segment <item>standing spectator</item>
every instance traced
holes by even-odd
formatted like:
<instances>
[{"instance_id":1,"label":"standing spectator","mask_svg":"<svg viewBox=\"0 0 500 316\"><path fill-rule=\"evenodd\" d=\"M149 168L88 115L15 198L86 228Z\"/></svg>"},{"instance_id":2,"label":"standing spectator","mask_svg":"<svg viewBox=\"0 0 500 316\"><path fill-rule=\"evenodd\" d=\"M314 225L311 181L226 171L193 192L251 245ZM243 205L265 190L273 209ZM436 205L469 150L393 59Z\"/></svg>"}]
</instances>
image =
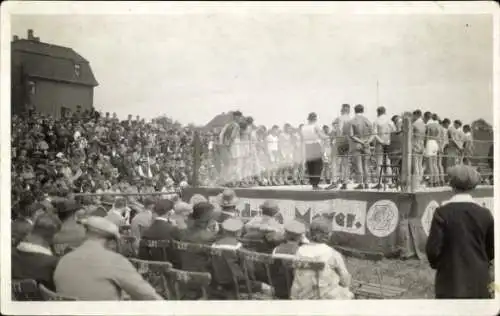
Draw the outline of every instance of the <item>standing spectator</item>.
<instances>
[{"instance_id":1,"label":"standing spectator","mask_svg":"<svg viewBox=\"0 0 500 316\"><path fill-rule=\"evenodd\" d=\"M428 114L429 117L426 118L426 134L425 155L427 159L427 169L429 172L429 183L431 187L435 187L439 185L439 177L438 156L441 145L440 145L442 129L438 121L434 119L437 118L437 114Z\"/></svg>"},{"instance_id":2,"label":"standing spectator","mask_svg":"<svg viewBox=\"0 0 500 316\"><path fill-rule=\"evenodd\" d=\"M442 169L440 170L440 174L442 174L442 183L446 183L446 177L447 169L450 163L449 152L450 152L449 139L450 141L449 135L450 121L448 118L444 118L441 123L442 131L442 139L443 143L442 144L442 152L441 163Z\"/></svg>"},{"instance_id":3,"label":"standing spectator","mask_svg":"<svg viewBox=\"0 0 500 316\"><path fill-rule=\"evenodd\" d=\"M54 291L55 287L53 280L53 274L57 264L58 258L54 256L51 250L54 235L60 230L61 223L57 216L50 214L42 214L36 220L33 229L27 236L24 241L20 242L17 248L12 249L12 261L11 265L12 271L12 279L32 279Z\"/></svg>"},{"instance_id":4,"label":"standing spectator","mask_svg":"<svg viewBox=\"0 0 500 316\"><path fill-rule=\"evenodd\" d=\"M391 120L386 113L385 107L377 107L377 118L373 125L373 129L375 145L375 151L377 167L377 176L380 175L380 170L384 164L384 175L391 175L391 169L386 165L390 165L389 156L389 150L391 139L391 134L395 132L395 128L394 124ZM377 184L374 188L377 189L381 189L381 185ZM384 177L383 181L386 183L388 179Z\"/></svg>"},{"instance_id":5,"label":"standing spectator","mask_svg":"<svg viewBox=\"0 0 500 316\"><path fill-rule=\"evenodd\" d=\"M464 139L463 148L463 163L469 165L473 164L472 163L471 158L473 156L474 152L474 141L470 125L464 125L463 128Z\"/></svg>"},{"instance_id":6,"label":"standing spectator","mask_svg":"<svg viewBox=\"0 0 500 316\"><path fill-rule=\"evenodd\" d=\"M426 126L422 118L422 112L419 110L415 110L413 113L413 120L412 127L413 131L412 146L412 164L413 170L412 175L414 186L417 187L421 185L423 177L423 158L425 147L425 142Z\"/></svg>"},{"instance_id":7,"label":"standing spectator","mask_svg":"<svg viewBox=\"0 0 500 316\"><path fill-rule=\"evenodd\" d=\"M127 224L127 208L126 199L121 197L116 199L113 206L106 217L106 219L115 224L118 228Z\"/></svg>"},{"instance_id":8,"label":"standing spectator","mask_svg":"<svg viewBox=\"0 0 500 316\"><path fill-rule=\"evenodd\" d=\"M489 264L494 258L494 223L491 211L477 204L470 194L480 181L480 175L472 167L464 165L458 165L449 169L450 185L455 194L452 198L443 205L435 210L426 247L427 256L431 267L436 270L435 287L436 298L447 299L472 299L489 298L489 292L488 287L490 282L489 271Z\"/></svg>"},{"instance_id":9,"label":"standing spectator","mask_svg":"<svg viewBox=\"0 0 500 316\"><path fill-rule=\"evenodd\" d=\"M317 121L317 114L313 112L308 114L308 124L303 126L302 131L302 135L304 147L306 167L309 179L310 185L312 185L313 190L319 190L319 183L320 183L323 166L323 151L322 144L328 137L323 132Z\"/></svg>"},{"instance_id":10,"label":"standing spectator","mask_svg":"<svg viewBox=\"0 0 500 316\"><path fill-rule=\"evenodd\" d=\"M343 104L341 110L341 114L333 123L335 135L335 143L334 148L337 150L335 155L336 159L332 159L332 164L335 165L340 164L340 175L338 182L342 184L340 189L344 190L347 189L347 183L349 179L350 175L349 157L350 139L351 132L350 131L350 123L351 119L350 114L350 104ZM333 189L337 187L335 182L326 189Z\"/></svg>"},{"instance_id":11,"label":"standing spectator","mask_svg":"<svg viewBox=\"0 0 500 316\"><path fill-rule=\"evenodd\" d=\"M447 165L448 168L452 167L458 164L462 161L461 156L462 158L463 152L464 138L461 126L462 126L461 120L455 120L453 124L449 129L449 136L448 155L449 159Z\"/></svg>"},{"instance_id":12,"label":"standing spectator","mask_svg":"<svg viewBox=\"0 0 500 316\"><path fill-rule=\"evenodd\" d=\"M373 139L373 131L372 124L364 115L364 109L363 105L359 104L354 107L355 117L350 122L350 137L352 141L351 153L352 153L355 163L357 178L359 184L355 189L368 189L368 183L369 175L368 166L370 151L370 144Z\"/></svg>"},{"instance_id":13,"label":"standing spectator","mask_svg":"<svg viewBox=\"0 0 500 316\"><path fill-rule=\"evenodd\" d=\"M108 249L116 242L119 237L118 227L104 218L98 217L89 217L85 222L87 240L78 248L61 258L54 273L54 281L58 293L81 300L92 301L114 301L122 299L123 292L129 295L132 300L162 300L161 296L157 294L150 284L145 281L130 262L123 256Z\"/></svg>"},{"instance_id":14,"label":"standing spectator","mask_svg":"<svg viewBox=\"0 0 500 316\"><path fill-rule=\"evenodd\" d=\"M131 234L139 241L141 237L141 229L147 229L151 226L153 219L153 210L155 205L155 201L152 197L147 197L144 202L144 209L135 216L133 218L131 222Z\"/></svg>"}]
</instances>

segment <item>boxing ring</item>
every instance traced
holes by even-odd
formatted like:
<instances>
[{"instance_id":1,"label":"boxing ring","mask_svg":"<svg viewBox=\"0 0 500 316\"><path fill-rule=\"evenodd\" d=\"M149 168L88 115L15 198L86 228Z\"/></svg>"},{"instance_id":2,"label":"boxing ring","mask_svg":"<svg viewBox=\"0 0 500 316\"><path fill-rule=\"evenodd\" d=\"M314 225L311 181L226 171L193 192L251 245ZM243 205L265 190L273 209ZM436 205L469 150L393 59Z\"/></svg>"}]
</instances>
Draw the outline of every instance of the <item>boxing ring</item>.
<instances>
[{"instance_id":1,"label":"boxing ring","mask_svg":"<svg viewBox=\"0 0 500 316\"><path fill-rule=\"evenodd\" d=\"M233 189L238 197L237 208L242 218L249 218L260 214L259 206L266 199L277 200L284 222L294 219L302 220L307 226L315 216L325 216L331 221L333 234L331 242L337 248L358 256L379 256L405 258L416 257L421 258L425 257L425 246L435 208L453 196L451 189L445 186L440 187L418 188L413 180L412 167L411 120L406 117L403 123L404 140L402 148L402 166L400 173L401 190L390 189L378 190L371 189L355 190L351 184L346 190L314 190L308 185L266 186ZM195 186L184 189L183 199L188 200L193 194L200 194L215 202L216 196L225 189L221 186ZM474 199L480 204L493 211L493 203L494 190L492 185L479 185L472 193Z\"/></svg>"}]
</instances>

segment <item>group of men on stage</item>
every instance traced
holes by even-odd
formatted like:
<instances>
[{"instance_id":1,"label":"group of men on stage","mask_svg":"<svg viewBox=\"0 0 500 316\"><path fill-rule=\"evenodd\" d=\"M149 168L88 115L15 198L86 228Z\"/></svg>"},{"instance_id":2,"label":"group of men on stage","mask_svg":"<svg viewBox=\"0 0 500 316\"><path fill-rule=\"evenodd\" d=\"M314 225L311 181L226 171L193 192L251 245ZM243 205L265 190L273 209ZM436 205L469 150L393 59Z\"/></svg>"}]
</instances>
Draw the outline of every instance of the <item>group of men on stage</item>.
<instances>
[{"instance_id":1,"label":"group of men on stage","mask_svg":"<svg viewBox=\"0 0 500 316\"><path fill-rule=\"evenodd\" d=\"M333 121L331 127L323 125L322 137L323 161L326 165L321 171L321 177L331 183L327 189L346 189L353 170L358 184L357 189L368 189L368 182L376 182L383 173L382 180L372 188L380 189L382 181L393 187L399 182L397 171L401 171L403 138L403 115L388 116L385 107L377 107L377 117L372 123L365 115L364 105L356 105L352 117L350 104L342 104L340 116ZM263 127L255 127L252 118L245 118L240 111L232 112L233 118L220 132L217 148L221 163L220 177L223 183L245 180L256 178L259 185L299 184L298 177L304 174L304 166L306 162L303 140L303 123L296 130L287 123L282 132L277 125L268 131ZM459 163L471 164L474 148L474 142L470 126L456 120L452 124L448 118L442 120L434 113L415 110L411 115L412 146L411 151L413 180L417 187L423 184L425 180L429 186L441 186L445 184L446 169ZM374 155L376 163L376 174L370 168L370 160Z\"/></svg>"}]
</instances>

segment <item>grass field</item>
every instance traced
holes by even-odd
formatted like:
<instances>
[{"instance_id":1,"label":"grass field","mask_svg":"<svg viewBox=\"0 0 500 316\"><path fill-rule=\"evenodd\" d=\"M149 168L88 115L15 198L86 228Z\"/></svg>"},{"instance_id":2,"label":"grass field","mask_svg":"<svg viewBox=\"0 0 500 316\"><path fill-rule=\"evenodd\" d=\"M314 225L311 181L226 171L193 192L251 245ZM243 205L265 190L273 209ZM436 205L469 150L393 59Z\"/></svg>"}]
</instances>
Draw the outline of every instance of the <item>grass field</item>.
<instances>
[{"instance_id":1,"label":"grass field","mask_svg":"<svg viewBox=\"0 0 500 316\"><path fill-rule=\"evenodd\" d=\"M411 260L385 259L377 262L349 257L344 256L348 270L351 274L353 279L378 284L378 279L376 269L379 269L382 281L382 284L399 287L408 290L398 299L430 299L434 298L434 270L432 270L426 260L410 259Z\"/></svg>"}]
</instances>

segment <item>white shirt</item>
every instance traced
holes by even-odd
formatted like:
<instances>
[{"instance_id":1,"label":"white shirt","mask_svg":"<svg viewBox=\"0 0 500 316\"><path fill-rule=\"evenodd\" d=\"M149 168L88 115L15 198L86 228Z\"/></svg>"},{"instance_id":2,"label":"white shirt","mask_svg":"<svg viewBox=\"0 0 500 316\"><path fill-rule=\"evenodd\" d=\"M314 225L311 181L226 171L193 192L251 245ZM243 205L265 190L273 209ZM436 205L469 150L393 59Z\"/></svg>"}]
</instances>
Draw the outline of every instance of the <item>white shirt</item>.
<instances>
[{"instance_id":1,"label":"white shirt","mask_svg":"<svg viewBox=\"0 0 500 316\"><path fill-rule=\"evenodd\" d=\"M306 144L320 143L322 140L319 135L318 131L319 127L317 124L307 124L302 127L302 134L305 145Z\"/></svg>"},{"instance_id":2,"label":"white shirt","mask_svg":"<svg viewBox=\"0 0 500 316\"><path fill-rule=\"evenodd\" d=\"M268 150L271 151L278 151L279 140L278 136L272 135L274 134L269 134L266 138L268 145Z\"/></svg>"}]
</instances>

